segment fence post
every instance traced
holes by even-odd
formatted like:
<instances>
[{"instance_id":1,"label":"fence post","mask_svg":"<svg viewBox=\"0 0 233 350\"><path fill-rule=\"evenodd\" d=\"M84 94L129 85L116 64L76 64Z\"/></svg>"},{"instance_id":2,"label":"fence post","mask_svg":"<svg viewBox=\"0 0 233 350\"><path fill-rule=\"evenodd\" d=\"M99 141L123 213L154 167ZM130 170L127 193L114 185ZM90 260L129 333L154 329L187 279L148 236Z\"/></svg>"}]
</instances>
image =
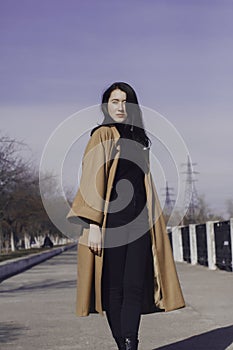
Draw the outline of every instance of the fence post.
<instances>
[{"instance_id":1,"label":"fence post","mask_svg":"<svg viewBox=\"0 0 233 350\"><path fill-rule=\"evenodd\" d=\"M231 218L230 221L230 229L231 245L231 262L232 272L233 270L233 218Z\"/></svg>"},{"instance_id":2,"label":"fence post","mask_svg":"<svg viewBox=\"0 0 233 350\"><path fill-rule=\"evenodd\" d=\"M207 243L207 247L208 265L209 269L214 270L216 269L216 252L215 245L214 226L214 222L210 221L206 222L206 227Z\"/></svg>"},{"instance_id":3,"label":"fence post","mask_svg":"<svg viewBox=\"0 0 233 350\"><path fill-rule=\"evenodd\" d=\"M190 246L190 252L191 264L193 265L197 264L198 261L197 256L197 248L196 231L196 225L194 224L190 224L189 227Z\"/></svg>"},{"instance_id":4,"label":"fence post","mask_svg":"<svg viewBox=\"0 0 233 350\"><path fill-rule=\"evenodd\" d=\"M181 227L179 226L174 226L176 227L172 227L172 240L173 250L174 260L178 262L183 262L183 249L182 244Z\"/></svg>"}]
</instances>

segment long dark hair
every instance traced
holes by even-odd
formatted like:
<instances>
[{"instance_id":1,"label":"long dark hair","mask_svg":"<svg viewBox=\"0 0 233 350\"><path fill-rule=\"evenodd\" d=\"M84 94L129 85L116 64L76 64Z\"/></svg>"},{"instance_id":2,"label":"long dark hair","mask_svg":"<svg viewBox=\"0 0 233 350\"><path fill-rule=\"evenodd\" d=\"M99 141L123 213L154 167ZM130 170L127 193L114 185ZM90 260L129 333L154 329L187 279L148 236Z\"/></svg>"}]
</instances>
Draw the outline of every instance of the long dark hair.
<instances>
[{"instance_id":1,"label":"long dark hair","mask_svg":"<svg viewBox=\"0 0 233 350\"><path fill-rule=\"evenodd\" d=\"M137 96L133 88L128 84L124 82L115 82L110 86L106 89L102 96L101 108L104 115L104 119L102 125L110 124L118 126L121 126L121 123L116 123L110 116L108 112L108 102L111 94L113 90L119 89L126 93L126 104L127 118L126 122L122 127L129 129L132 134L132 138L146 147L150 147L151 142L146 133L144 127L142 117L142 112L139 105L138 101Z\"/></svg>"}]
</instances>

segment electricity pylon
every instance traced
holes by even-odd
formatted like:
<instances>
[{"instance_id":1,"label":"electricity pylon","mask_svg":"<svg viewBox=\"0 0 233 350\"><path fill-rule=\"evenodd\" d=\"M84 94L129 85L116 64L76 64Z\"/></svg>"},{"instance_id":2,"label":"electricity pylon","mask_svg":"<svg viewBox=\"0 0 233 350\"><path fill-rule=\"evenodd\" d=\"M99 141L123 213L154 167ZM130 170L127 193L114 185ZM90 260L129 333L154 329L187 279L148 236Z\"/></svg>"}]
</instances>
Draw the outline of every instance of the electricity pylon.
<instances>
[{"instance_id":1,"label":"electricity pylon","mask_svg":"<svg viewBox=\"0 0 233 350\"><path fill-rule=\"evenodd\" d=\"M198 207L198 196L195 184L196 180L195 175L200 173L198 172L193 170L193 166L197 165L197 163L191 163L190 157L188 155L187 163L185 164L181 164L186 166L186 171L182 173L187 175L186 176L185 197L185 208L187 209L186 216L188 223L194 223L195 219L195 215Z\"/></svg>"},{"instance_id":2,"label":"electricity pylon","mask_svg":"<svg viewBox=\"0 0 233 350\"><path fill-rule=\"evenodd\" d=\"M171 192L173 192L174 188L168 186L168 181L166 181L165 194L166 198L165 196L164 212L165 216L170 217L171 214L173 209L174 203L175 202L171 197L175 195Z\"/></svg>"}]
</instances>

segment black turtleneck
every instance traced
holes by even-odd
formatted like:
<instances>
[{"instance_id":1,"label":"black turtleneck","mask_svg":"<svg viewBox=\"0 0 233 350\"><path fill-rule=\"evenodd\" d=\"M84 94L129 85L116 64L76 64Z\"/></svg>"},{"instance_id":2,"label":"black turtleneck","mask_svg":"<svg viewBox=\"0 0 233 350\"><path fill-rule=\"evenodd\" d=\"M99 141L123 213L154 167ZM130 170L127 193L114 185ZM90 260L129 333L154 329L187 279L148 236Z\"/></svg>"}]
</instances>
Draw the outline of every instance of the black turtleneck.
<instances>
[{"instance_id":1,"label":"black turtleneck","mask_svg":"<svg viewBox=\"0 0 233 350\"><path fill-rule=\"evenodd\" d=\"M137 217L145 206L146 204L146 195L144 181L144 176L147 171L147 165L145 153L145 148L139 143L134 140L132 131L130 129L130 125L126 125L118 123L116 125L120 135L119 143L121 151L115 176L111 196L109 208L114 211L108 214L107 226L110 227L118 225L123 225L131 221Z\"/></svg>"},{"instance_id":2,"label":"black turtleneck","mask_svg":"<svg viewBox=\"0 0 233 350\"><path fill-rule=\"evenodd\" d=\"M121 148L120 159L118 160L118 164L111 194L107 224L107 227L114 227L124 225L137 217L146 206L146 195L144 181L144 175L148 170L148 166L146 160L145 147L140 143L135 141L135 135L133 131L136 127L125 123L116 123L109 117L106 116L102 124L96 127L91 131L91 135L99 128L103 126L112 125L116 127L120 135L119 143Z\"/></svg>"}]
</instances>

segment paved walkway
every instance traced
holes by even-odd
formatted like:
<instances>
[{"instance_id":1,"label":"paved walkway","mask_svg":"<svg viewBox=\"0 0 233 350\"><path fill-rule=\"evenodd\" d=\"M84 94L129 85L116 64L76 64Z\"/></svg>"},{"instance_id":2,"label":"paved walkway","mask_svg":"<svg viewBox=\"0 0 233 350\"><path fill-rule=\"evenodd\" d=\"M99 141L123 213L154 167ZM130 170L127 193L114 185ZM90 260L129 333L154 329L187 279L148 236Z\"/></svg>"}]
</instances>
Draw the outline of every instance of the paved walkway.
<instances>
[{"instance_id":1,"label":"paved walkway","mask_svg":"<svg viewBox=\"0 0 233 350\"><path fill-rule=\"evenodd\" d=\"M105 317L94 315L88 317L78 318L75 315L76 251L71 250L53 258L21 274L8 279L0 284L0 350L64 350L93 349L98 350L117 349L111 337ZM140 331L140 350L150 350L154 349L167 350L216 350L233 349L233 273L221 271L211 271L204 267L181 263L177 266L187 306L183 309L167 313L152 314L143 316Z\"/></svg>"}]
</instances>

